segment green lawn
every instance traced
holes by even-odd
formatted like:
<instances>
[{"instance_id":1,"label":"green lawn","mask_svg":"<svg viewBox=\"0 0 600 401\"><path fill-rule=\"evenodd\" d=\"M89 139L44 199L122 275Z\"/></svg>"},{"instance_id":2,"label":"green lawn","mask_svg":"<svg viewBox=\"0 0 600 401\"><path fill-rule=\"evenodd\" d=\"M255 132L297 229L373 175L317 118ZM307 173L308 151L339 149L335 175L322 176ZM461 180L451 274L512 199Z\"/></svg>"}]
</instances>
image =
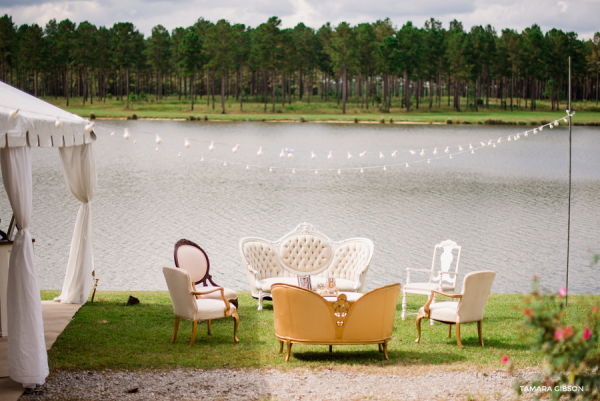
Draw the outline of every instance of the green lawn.
<instances>
[{"instance_id":1,"label":"green lawn","mask_svg":"<svg viewBox=\"0 0 600 401\"><path fill-rule=\"evenodd\" d=\"M106 102L95 99L93 104L86 102L84 107L82 98L72 98L68 107L64 98L47 97L45 100L80 116L89 117L92 113L98 118L127 118L135 114L137 118L189 119L191 115L195 119L203 120L246 121L306 121L310 122L323 121L352 122L368 122L379 123L382 119L389 124L391 119L396 123L402 122L425 123L446 123L449 118L454 123L483 124L492 120L496 124L538 125L544 120L552 120L566 116L564 103L559 111L551 111L548 102L539 101L537 111L531 112L522 106L514 111L504 110L492 101L489 108L482 108L478 111L466 105L458 112L448 107L445 98L440 109L434 106L431 110L426 103L417 110L413 105L411 112L407 113L401 106L400 99L394 98L390 112L382 113L376 106L362 109L353 98L347 105L346 114L342 114L342 107L334 101L325 102L313 97L310 104L305 99L282 106L280 99L276 104L276 110L273 114L271 104L267 104L267 111L264 110L264 103L256 102L245 102L242 112L238 101L232 98L226 101L226 114L221 113L220 97L216 98L215 108L206 105L206 99L198 99L192 112L189 99L180 99L176 96L170 96L158 101L151 97L148 101L131 102L128 110L123 100L107 99ZM600 108L593 102L578 102L573 106L577 113L574 119L575 124L600 124Z\"/></svg>"},{"instance_id":2,"label":"green lawn","mask_svg":"<svg viewBox=\"0 0 600 401\"><path fill-rule=\"evenodd\" d=\"M478 346L477 324L463 325L461 334L464 350L459 350L456 345L454 331L451 339L446 339L447 325L438 323L432 326L424 320L421 344L413 343L416 337L415 316L410 316L404 322L400 318L400 302L397 311L393 337L389 345L389 362L385 361L375 345L334 347L334 352L330 354L326 346L294 345L289 363L285 363L283 354L278 354L279 346L274 334L272 303L266 300L263 311L256 311L257 304L247 291L240 293L240 310L239 344L233 344L233 318L212 321L212 336L207 336L205 323L199 326L195 345L190 349L191 322L182 321L176 343L171 344L174 317L168 292L103 292L97 292L95 303L89 302L80 309L49 352L50 370L116 370L170 369L176 367L215 368L335 368L392 372L411 370L449 369L458 370L475 368L486 371L504 368L500 361L504 354L508 355L516 368L539 367L543 362L542 353L530 351L534 341L534 333L522 334L518 327L521 322L524 295L506 294L492 294L488 302L483 327L485 347ZM600 296L570 296L569 310L571 323L575 325L585 313L579 302L600 304ZM426 296L411 296L408 307L415 310L425 302ZM138 297L142 304L134 306L124 306L129 294ZM52 299L59 291L42 291L42 299Z\"/></svg>"}]
</instances>

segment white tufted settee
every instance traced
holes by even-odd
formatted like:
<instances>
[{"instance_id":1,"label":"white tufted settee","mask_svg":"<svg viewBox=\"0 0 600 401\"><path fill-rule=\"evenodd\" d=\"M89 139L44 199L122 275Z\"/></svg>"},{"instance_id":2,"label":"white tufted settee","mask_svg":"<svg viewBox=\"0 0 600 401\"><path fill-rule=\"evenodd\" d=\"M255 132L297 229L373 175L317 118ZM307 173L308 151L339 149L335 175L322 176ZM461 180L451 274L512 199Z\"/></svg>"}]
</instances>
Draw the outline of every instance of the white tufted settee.
<instances>
[{"instance_id":1,"label":"white tufted settee","mask_svg":"<svg viewBox=\"0 0 600 401\"><path fill-rule=\"evenodd\" d=\"M335 277L337 286L340 291L351 292L358 292L362 290L365 277L371 261L374 246L372 241L366 238L352 238L337 242L332 241L326 236L307 223L303 223L277 241L269 241L261 238L249 237L240 240L240 249L242 260L251 288L252 296L258 299L258 309L262 310L262 302L264 298L270 299L272 284L279 283L298 285L297 276L310 276L313 288L320 283L325 283L327 277Z\"/></svg>"}]
</instances>

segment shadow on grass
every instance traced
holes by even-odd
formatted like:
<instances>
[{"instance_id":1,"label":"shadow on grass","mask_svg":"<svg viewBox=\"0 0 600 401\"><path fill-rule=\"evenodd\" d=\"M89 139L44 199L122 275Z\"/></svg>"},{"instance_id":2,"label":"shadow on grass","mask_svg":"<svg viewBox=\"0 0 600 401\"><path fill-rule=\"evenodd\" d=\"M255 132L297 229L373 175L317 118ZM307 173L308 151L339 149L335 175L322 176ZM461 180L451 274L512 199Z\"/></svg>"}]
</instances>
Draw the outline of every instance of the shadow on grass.
<instances>
[{"instance_id":1,"label":"shadow on grass","mask_svg":"<svg viewBox=\"0 0 600 401\"><path fill-rule=\"evenodd\" d=\"M431 352L425 353L417 351L388 350L388 354L390 361L385 360L383 354L376 350L365 349L364 351L352 350L354 351L336 350L336 345L333 352L328 352L327 346L323 346L323 352L309 351L302 351L301 345L295 344L290 359L294 358L300 361L307 362L327 362L343 364L360 365L368 366L376 364L380 364L385 365L399 363L413 365L440 364L450 364L467 360L466 355L452 354L444 352Z\"/></svg>"}]
</instances>

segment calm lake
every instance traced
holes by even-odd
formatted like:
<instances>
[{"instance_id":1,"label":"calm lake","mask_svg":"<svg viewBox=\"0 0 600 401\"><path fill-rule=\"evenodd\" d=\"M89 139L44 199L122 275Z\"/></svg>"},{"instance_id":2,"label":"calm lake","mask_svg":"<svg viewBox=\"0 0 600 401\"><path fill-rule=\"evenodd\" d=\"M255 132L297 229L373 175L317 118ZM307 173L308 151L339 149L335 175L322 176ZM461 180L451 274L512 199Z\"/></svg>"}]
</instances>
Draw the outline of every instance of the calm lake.
<instances>
[{"instance_id":1,"label":"calm lake","mask_svg":"<svg viewBox=\"0 0 600 401\"><path fill-rule=\"evenodd\" d=\"M96 146L98 186L93 202L93 226L95 263L100 290L167 290L161 267L173 264L173 244L182 237L197 242L206 250L211 262L211 272L216 283L239 290L249 290L238 248L240 237L255 236L276 240L304 221L311 223L335 241L360 235L372 239L376 249L365 283L365 290L396 282L405 283L406 267L430 268L434 244L449 238L463 246L460 283L467 272L487 269L497 271L493 292L529 292L533 274L539 276L544 287L555 290L564 285L567 248L568 131L565 125L514 141L456 154L451 161L443 151L449 145L451 154L459 151L456 145L473 146L523 131L522 127L353 124L229 123L154 121L98 121ZM33 149L33 192L34 202L31 230L35 239L36 263L42 290L62 288L74 222L79 205L66 187L56 149ZM571 251L569 281L570 293L587 294L600 293L599 266L589 265L594 251L600 251L600 129L573 127ZM12 213L3 187L0 191L1 228L5 230ZM282 148L294 149L294 159L278 157ZM357 170L337 173L337 169L376 166L361 173ZM157 153L154 134L160 133L163 141ZM132 139L124 141L123 129L128 127ZM436 159L431 150L436 147L443 158ZM215 152L208 152L209 142L215 141ZM423 158L418 154L422 148L430 149ZM192 144L188 150L183 145L186 137ZM404 163L425 160L406 168ZM230 148L240 143L237 155ZM333 160L326 159L328 151L333 151ZM262 145L264 156L255 155ZM410 156L409 149L417 150L417 156ZM317 159L311 159L310 151L316 151ZM369 150L363 159L358 154Z\"/></svg>"}]
</instances>

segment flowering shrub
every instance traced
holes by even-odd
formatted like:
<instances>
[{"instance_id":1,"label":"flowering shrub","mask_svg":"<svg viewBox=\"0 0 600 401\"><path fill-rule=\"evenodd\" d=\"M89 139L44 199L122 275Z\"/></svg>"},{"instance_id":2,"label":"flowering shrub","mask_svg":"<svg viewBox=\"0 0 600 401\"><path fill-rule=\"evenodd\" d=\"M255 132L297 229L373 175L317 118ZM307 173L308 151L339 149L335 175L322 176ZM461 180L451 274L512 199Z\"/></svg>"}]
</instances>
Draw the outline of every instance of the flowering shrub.
<instances>
[{"instance_id":1,"label":"flowering shrub","mask_svg":"<svg viewBox=\"0 0 600 401\"><path fill-rule=\"evenodd\" d=\"M557 399L564 395L586 399L600 399L600 355L598 351L598 345L600 333L600 320L597 306L583 305L578 305L587 310L586 318L575 326L566 323L567 308L565 308L564 298L567 294L566 288L561 288L558 294L543 294L539 291L538 280L534 276L533 291L526 300L524 329L529 333L533 330L537 336L534 350L540 350L546 355L546 359L543 384L551 388L553 398ZM564 390L576 387L576 391Z\"/></svg>"}]
</instances>

